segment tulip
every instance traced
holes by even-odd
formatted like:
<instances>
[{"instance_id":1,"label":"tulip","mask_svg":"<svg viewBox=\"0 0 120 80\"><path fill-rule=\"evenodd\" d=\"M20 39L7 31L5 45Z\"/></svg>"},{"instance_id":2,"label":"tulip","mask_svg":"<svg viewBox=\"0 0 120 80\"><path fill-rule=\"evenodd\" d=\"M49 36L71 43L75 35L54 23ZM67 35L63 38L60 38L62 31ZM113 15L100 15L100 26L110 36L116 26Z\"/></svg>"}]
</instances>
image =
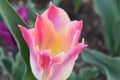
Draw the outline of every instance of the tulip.
<instances>
[{"instance_id":1,"label":"tulip","mask_svg":"<svg viewBox=\"0 0 120 80\"><path fill-rule=\"evenodd\" d=\"M0 35L7 43L13 47L17 47L16 43L13 37L6 24L4 23L6 22L1 21L0 24ZM29 24L28 19L28 14L27 16L28 12L28 8L25 6L21 6L23 7L18 8L17 12L26 23Z\"/></svg>"},{"instance_id":2,"label":"tulip","mask_svg":"<svg viewBox=\"0 0 120 80\"><path fill-rule=\"evenodd\" d=\"M55 6L51 3L50 2L50 7L41 15L37 14L36 22L35 23L35 27L31 29L28 29L21 25L19 25L22 35L29 48L30 52L30 61L31 69L34 75L37 79L38 80L66 80L70 75L72 71L75 61L82 50L87 46L84 42L84 38L81 43L78 43L82 28L83 22L81 21L70 21L70 20L66 12L62 9Z\"/></svg>"}]
</instances>

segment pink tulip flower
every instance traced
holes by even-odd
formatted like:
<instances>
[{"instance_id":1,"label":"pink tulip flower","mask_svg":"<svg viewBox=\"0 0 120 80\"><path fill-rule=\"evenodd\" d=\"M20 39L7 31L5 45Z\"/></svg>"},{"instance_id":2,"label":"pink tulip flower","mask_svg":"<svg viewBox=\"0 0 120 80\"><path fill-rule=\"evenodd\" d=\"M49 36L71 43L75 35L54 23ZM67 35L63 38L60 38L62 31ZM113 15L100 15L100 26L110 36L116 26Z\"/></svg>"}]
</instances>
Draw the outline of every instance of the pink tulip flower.
<instances>
[{"instance_id":1,"label":"pink tulip flower","mask_svg":"<svg viewBox=\"0 0 120 80\"><path fill-rule=\"evenodd\" d=\"M32 71L37 80L66 80L70 75L72 71L75 61L82 50L87 46L84 42L84 40L83 39L81 43L78 43L82 28L83 24L82 21L70 21L70 20L66 12L62 9L55 6L51 3L50 2L50 7L41 15L37 14L36 22L35 23L35 27L32 29L27 29L21 25L19 25L19 27L23 36L23 37L27 44L29 48L30 52L30 62Z\"/></svg>"}]
</instances>

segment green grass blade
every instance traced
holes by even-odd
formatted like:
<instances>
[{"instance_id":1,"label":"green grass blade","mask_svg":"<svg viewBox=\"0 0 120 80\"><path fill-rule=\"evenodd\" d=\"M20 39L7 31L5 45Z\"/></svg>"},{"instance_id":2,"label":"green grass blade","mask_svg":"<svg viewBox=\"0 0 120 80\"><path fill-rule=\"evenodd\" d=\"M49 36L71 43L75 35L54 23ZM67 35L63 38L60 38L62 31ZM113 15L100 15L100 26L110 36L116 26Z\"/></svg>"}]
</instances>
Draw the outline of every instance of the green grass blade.
<instances>
[{"instance_id":1,"label":"green grass blade","mask_svg":"<svg viewBox=\"0 0 120 80\"><path fill-rule=\"evenodd\" d=\"M82 57L85 62L92 64L98 67L102 73L103 73L107 76L107 80L120 80L120 57L114 58L109 57L100 52L92 50L86 49L85 49L82 54Z\"/></svg>"}]
</instances>

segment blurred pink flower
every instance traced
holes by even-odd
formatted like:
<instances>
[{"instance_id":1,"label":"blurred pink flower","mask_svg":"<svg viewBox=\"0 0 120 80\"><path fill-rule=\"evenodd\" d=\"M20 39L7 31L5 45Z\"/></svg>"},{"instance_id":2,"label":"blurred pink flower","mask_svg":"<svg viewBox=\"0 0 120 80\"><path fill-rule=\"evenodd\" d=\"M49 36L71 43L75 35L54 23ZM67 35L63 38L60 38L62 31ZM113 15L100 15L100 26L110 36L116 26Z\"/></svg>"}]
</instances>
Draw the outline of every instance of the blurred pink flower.
<instances>
[{"instance_id":1,"label":"blurred pink flower","mask_svg":"<svg viewBox=\"0 0 120 80\"><path fill-rule=\"evenodd\" d=\"M14 47L17 47L16 43L14 39L7 26L5 23L6 22L1 21L0 24L0 36L10 45ZM21 6L23 7L18 8L17 12L26 23L29 24L28 21L28 8L25 6Z\"/></svg>"},{"instance_id":2,"label":"blurred pink flower","mask_svg":"<svg viewBox=\"0 0 120 80\"><path fill-rule=\"evenodd\" d=\"M4 22L0 22L0 36L8 43L14 47L16 47L16 44L10 32L7 27L7 26Z\"/></svg>"},{"instance_id":3,"label":"blurred pink flower","mask_svg":"<svg viewBox=\"0 0 120 80\"><path fill-rule=\"evenodd\" d=\"M21 25L19 25L22 35L28 46L30 51L30 62L32 71L37 80L66 80L70 75L72 71L75 61L82 50L87 46L84 42L84 40L82 40L82 43L78 43L82 28L83 24L82 21L70 21L70 20L66 12L62 9L55 6L51 3L49 8L41 15L37 14L37 18L35 24L35 28L31 29L27 29Z\"/></svg>"},{"instance_id":4,"label":"blurred pink flower","mask_svg":"<svg viewBox=\"0 0 120 80\"><path fill-rule=\"evenodd\" d=\"M25 6L21 6L17 11L17 12L23 19L27 24L29 24L28 19L28 8Z\"/></svg>"}]
</instances>

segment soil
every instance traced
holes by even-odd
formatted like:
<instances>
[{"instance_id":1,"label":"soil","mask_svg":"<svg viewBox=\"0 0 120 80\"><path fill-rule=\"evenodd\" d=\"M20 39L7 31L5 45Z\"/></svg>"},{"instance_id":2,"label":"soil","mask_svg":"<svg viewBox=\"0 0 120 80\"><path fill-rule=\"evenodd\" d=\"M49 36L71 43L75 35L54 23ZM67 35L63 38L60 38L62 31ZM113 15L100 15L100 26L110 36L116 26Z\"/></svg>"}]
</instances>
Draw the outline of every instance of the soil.
<instances>
[{"instance_id":1,"label":"soil","mask_svg":"<svg viewBox=\"0 0 120 80\"><path fill-rule=\"evenodd\" d=\"M93 9L92 0L83 0L83 2L79 8L78 12L75 12L74 9L73 0L62 0L59 6L60 7L64 9L68 14L71 20L83 20L83 30L81 36L81 38L85 38L85 42L89 45L88 48L89 48L101 51L107 54L109 54L108 50L104 42L103 32L102 27L103 27L102 22L99 16L95 13ZM79 58L76 62L76 64L74 68L74 70L76 73L80 73L77 71L83 67L87 66L91 66L90 64L86 64L83 60L82 61L80 56ZM49 1L50 0L44 0L38 1L40 0L35 0L33 1L37 4L37 8L42 9L45 7L46 7L46 6ZM0 69L0 80L8 80L8 77L1 75L2 71L2 69ZM106 78L102 75L101 74L95 79L93 80L106 80ZM8 0L13 3L18 4L15 0ZM5 51L8 50L10 49L6 49L7 45L5 44ZM6 43L4 41L2 42ZM15 57L15 54L14 55ZM6 79L3 79L4 78Z\"/></svg>"}]
</instances>

